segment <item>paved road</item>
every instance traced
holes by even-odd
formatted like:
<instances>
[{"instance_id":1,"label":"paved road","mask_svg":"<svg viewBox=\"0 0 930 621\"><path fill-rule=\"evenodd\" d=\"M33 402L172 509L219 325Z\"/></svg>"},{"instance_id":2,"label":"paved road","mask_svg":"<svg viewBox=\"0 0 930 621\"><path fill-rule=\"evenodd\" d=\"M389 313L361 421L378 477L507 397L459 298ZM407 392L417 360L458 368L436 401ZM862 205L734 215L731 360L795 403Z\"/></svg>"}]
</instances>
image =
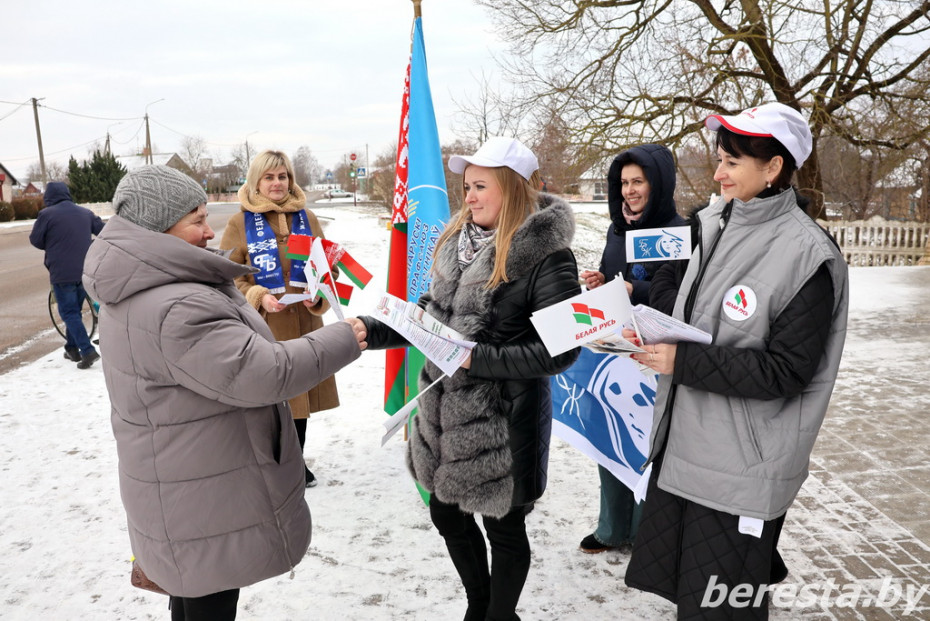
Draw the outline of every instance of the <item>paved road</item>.
<instances>
[{"instance_id":1,"label":"paved road","mask_svg":"<svg viewBox=\"0 0 930 621\"><path fill-rule=\"evenodd\" d=\"M32 227L30 222L23 225L0 228L0 325L4 326L0 334L0 374L33 361L63 346L63 340L52 326L47 304L49 288L48 273L43 264L44 253L31 246L28 237ZM238 204L211 204L209 220L217 235L213 245L218 243L230 215L239 210Z\"/></svg>"}]
</instances>

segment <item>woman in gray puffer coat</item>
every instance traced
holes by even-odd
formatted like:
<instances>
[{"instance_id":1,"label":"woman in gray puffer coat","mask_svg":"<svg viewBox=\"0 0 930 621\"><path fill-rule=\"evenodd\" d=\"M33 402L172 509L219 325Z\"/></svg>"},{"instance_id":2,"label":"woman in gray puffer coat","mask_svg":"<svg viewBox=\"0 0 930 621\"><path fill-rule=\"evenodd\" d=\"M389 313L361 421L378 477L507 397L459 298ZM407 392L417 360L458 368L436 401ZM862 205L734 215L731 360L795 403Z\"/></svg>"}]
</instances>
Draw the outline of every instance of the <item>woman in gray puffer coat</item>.
<instances>
[{"instance_id":1,"label":"woman in gray puffer coat","mask_svg":"<svg viewBox=\"0 0 930 621\"><path fill-rule=\"evenodd\" d=\"M115 213L91 247L84 265L84 286L100 304L100 334L104 349L103 368L111 403L111 419L119 457L119 477L132 551L144 573L171 595L172 619L235 619L239 588L292 570L307 552L312 521L304 496L304 465L286 399L308 390L359 356L365 336L343 321L296 339L277 343L264 320L240 293L232 281L253 269L233 262L205 245L214 235L206 221L206 194L191 178L166 166L147 166L128 173L118 185L113 201Z\"/></svg>"},{"instance_id":2,"label":"woman in gray puffer coat","mask_svg":"<svg viewBox=\"0 0 930 621\"><path fill-rule=\"evenodd\" d=\"M529 569L531 556L524 518L545 489L551 426L549 377L566 369L578 357L578 348L552 358L529 321L531 313L580 293L577 268L570 246L574 230L574 217L567 202L536 191L540 184L536 157L516 139L492 138L473 156L453 156L448 163L452 172L463 173L464 207L436 244L430 289L418 302L430 315L477 343L464 367L419 397L419 411L412 424L407 465L418 482L431 493L429 511L462 581L469 602L465 619L518 620L515 610ZM400 336L371 318L364 318L372 347L381 348L405 346ZM428 361L419 379L423 388L444 374ZM484 537L472 514L481 513L491 548L490 569Z\"/></svg>"}]
</instances>

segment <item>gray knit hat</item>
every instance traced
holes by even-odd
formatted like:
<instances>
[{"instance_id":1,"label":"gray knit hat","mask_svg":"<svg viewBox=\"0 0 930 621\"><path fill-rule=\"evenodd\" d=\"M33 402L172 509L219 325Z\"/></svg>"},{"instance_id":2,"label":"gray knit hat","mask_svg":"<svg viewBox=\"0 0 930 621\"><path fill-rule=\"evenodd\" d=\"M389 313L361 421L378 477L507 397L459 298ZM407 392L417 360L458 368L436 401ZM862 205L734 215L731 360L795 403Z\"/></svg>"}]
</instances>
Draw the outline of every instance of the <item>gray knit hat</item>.
<instances>
[{"instance_id":1,"label":"gray knit hat","mask_svg":"<svg viewBox=\"0 0 930 621\"><path fill-rule=\"evenodd\" d=\"M207 197L203 188L187 175L173 168L162 165L147 165L128 172L119 183L113 198L113 207L116 214L144 228L157 232L165 232L198 206L207 202Z\"/></svg>"}]
</instances>

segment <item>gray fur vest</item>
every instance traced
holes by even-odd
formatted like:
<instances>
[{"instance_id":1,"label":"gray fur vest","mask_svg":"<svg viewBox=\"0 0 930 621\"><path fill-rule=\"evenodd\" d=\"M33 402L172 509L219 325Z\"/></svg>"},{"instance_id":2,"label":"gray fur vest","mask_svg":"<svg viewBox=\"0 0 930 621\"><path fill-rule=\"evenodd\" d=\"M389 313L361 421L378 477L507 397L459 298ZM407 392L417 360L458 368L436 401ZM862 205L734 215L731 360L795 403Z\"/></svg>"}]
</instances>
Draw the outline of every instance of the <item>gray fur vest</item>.
<instances>
[{"instance_id":1,"label":"gray fur vest","mask_svg":"<svg viewBox=\"0 0 930 621\"><path fill-rule=\"evenodd\" d=\"M534 501L544 490L551 417L547 377L572 364L578 352L552 359L528 319L532 312L578 293L577 270L570 247L576 224L569 204L545 193L539 198L540 209L529 216L514 235L507 259L508 280L489 290L484 287L492 272L496 251L492 244L479 252L472 264L460 269L455 239L443 245L437 253L430 291L424 297L426 311L479 345L473 351L471 370L460 369L420 397L419 414L413 419L406 465L420 484L445 503L456 504L464 511L502 518L515 505ZM419 380L422 389L443 374L436 366L427 361Z\"/></svg>"}]
</instances>

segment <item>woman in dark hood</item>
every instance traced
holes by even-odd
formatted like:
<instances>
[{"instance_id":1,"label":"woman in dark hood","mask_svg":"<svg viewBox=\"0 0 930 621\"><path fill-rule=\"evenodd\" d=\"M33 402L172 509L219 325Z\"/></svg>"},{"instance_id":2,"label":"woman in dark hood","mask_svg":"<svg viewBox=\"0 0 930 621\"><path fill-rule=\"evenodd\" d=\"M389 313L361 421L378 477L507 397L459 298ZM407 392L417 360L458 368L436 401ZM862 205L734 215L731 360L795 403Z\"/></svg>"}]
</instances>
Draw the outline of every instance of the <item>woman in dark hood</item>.
<instances>
[{"instance_id":1,"label":"woman in dark hood","mask_svg":"<svg viewBox=\"0 0 930 621\"><path fill-rule=\"evenodd\" d=\"M676 183L674 158L670 150L662 145L647 144L631 148L621 153L613 160L608 173L608 200L611 223L606 235L606 242L598 271L586 271L579 274L589 289L596 288L618 277L624 278L632 304L648 304L653 275L666 262L629 263L626 256L626 235L627 231L683 225L686 221L677 214L674 198ZM636 504L632 492L606 469L598 466L601 485L599 518L596 530L581 541L580 548L585 553L598 553L610 549L630 546L636 534L642 507Z\"/></svg>"},{"instance_id":2,"label":"woman in dark hood","mask_svg":"<svg viewBox=\"0 0 930 621\"><path fill-rule=\"evenodd\" d=\"M685 220L677 214L674 198L676 183L674 158L669 148L656 144L647 144L631 148L619 154L611 164L608 174L608 201L611 224L607 231L605 246L598 271L585 271L580 274L589 289L602 285L621 275L625 281L633 304L647 304L652 275L664 263L654 262L629 264L626 255L626 232L632 230L684 225Z\"/></svg>"}]
</instances>

